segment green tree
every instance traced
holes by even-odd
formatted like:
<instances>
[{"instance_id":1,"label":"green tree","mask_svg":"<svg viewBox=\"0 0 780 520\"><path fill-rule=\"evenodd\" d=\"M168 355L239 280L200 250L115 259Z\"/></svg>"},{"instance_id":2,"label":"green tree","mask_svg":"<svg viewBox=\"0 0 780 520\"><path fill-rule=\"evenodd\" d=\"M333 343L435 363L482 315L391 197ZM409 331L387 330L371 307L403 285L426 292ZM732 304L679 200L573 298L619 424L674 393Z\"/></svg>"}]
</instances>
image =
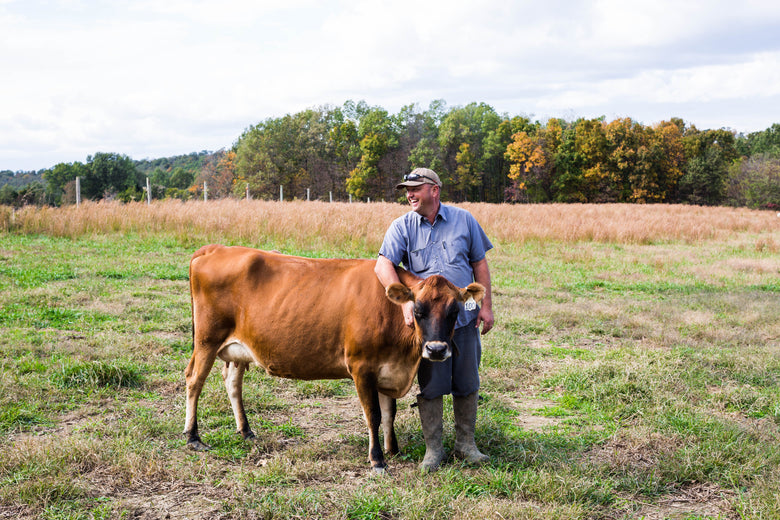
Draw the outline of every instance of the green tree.
<instances>
[{"instance_id":1,"label":"green tree","mask_svg":"<svg viewBox=\"0 0 780 520\"><path fill-rule=\"evenodd\" d=\"M355 169L351 171L347 181L347 192L358 198L369 197L376 200L386 198L394 199L395 193L394 187L398 180L391 161L386 160L389 153L399 147L399 135L396 123L385 110L378 107L362 110L358 128L358 136L360 140L361 157Z\"/></svg>"},{"instance_id":2,"label":"green tree","mask_svg":"<svg viewBox=\"0 0 780 520\"><path fill-rule=\"evenodd\" d=\"M168 187L184 190L192 186L195 176L193 172L186 170L181 167L174 168L169 177Z\"/></svg>"},{"instance_id":3,"label":"green tree","mask_svg":"<svg viewBox=\"0 0 780 520\"><path fill-rule=\"evenodd\" d=\"M717 205L722 201L725 193L728 170L721 149L717 147L711 147L706 149L704 153L689 160L679 186L679 193L682 200L693 204L704 205Z\"/></svg>"},{"instance_id":4,"label":"green tree","mask_svg":"<svg viewBox=\"0 0 780 520\"><path fill-rule=\"evenodd\" d=\"M419 167L429 168L441 174L445 173L442 150L439 144L439 127L446 114L446 104L443 99L430 102L428 109L419 114L415 114L413 121L408 121L403 126L409 141L407 161L403 169L396 178L400 177L401 173L405 173Z\"/></svg>"},{"instance_id":5,"label":"green tree","mask_svg":"<svg viewBox=\"0 0 780 520\"><path fill-rule=\"evenodd\" d=\"M576 202L600 202L609 186L609 174L605 167L609 154L609 147L606 134L606 127L603 117L594 119L580 119L574 124L573 133L566 131L566 145L560 150L571 150L565 168L560 155L558 161L558 175L555 182L556 200ZM573 149L571 142L573 135Z\"/></svg>"},{"instance_id":6,"label":"green tree","mask_svg":"<svg viewBox=\"0 0 780 520\"><path fill-rule=\"evenodd\" d=\"M0 189L0 205L15 206L18 195L18 192L9 184L4 184Z\"/></svg>"},{"instance_id":7,"label":"green tree","mask_svg":"<svg viewBox=\"0 0 780 520\"><path fill-rule=\"evenodd\" d=\"M28 205L36 205L38 206L46 204L46 199L47 195L45 185L39 181L35 181L16 189L8 183L0 187L0 205L9 205L17 208Z\"/></svg>"},{"instance_id":8,"label":"green tree","mask_svg":"<svg viewBox=\"0 0 780 520\"><path fill-rule=\"evenodd\" d=\"M780 158L780 123L775 123L770 127L763 131L750 133L747 137L739 140L738 147L740 154L748 157L757 156L764 156L764 158Z\"/></svg>"},{"instance_id":9,"label":"green tree","mask_svg":"<svg viewBox=\"0 0 780 520\"><path fill-rule=\"evenodd\" d=\"M734 163L730 169L726 190L726 202L733 206L744 206L755 209L763 209L780 210L780 157L776 157L771 153L749 157Z\"/></svg>"},{"instance_id":10,"label":"green tree","mask_svg":"<svg viewBox=\"0 0 780 520\"><path fill-rule=\"evenodd\" d=\"M98 153L87 158L87 172L82 187L82 196L86 199L98 199L123 193L125 197L132 193L140 192L142 186L141 177L133 161L127 156L114 153Z\"/></svg>"},{"instance_id":11,"label":"green tree","mask_svg":"<svg viewBox=\"0 0 780 520\"><path fill-rule=\"evenodd\" d=\"M86 179L88 172L88 167L82 163L78 162L72 163L59 163L52 168L44 172L43 176L47 183L47 189L54 203L60 205L63 201L63 197L65 186L69 183L74 181L78 177Z\"/></svg>"},{"instance_id":12,"label":"green tree","mask_svg":"<svg viewBox=\"0 0 780 520\"><path fill-rule=\"evenodd\" d=\"M550 199L560 202L588 202L586 191L585 180L583 176L582 161L577 149L577 134L575 124L562 122L558 124L553 124L550 138L559 143L552 155L552 166L548 182L551 186L546 190Z\"/></svg>"},{"instance_id":13,"label":"green tree","mask_svg":"<svg viewBox=\"0 0 780 520\"><path fill-rule=\"evenodd\" d=\"M694 125L684 131L682 140L687 159L683 175L679 183L677 196L679 201L705 205L716 205L721 203L724 199L729 168L739 156L734 133L724 129L699 131Z\"/></svg>"},{"instance_id":14,"label":"green tree","mask_svg":"<svg viewBox=\"0 0 780 520\"><path fill-rule=\"evenodd\" d=\"M528 135L535 135L539 127L539 123L532 123L528 117L517 116L512 118L504 117L496 128L488 132L483 141L483 162L485 174L483 180L484 201L497 203L509 199L507 190L509 190L511 184L509 175L511 165L506 155L514 135L520 132L524 132Z\"/></svg>"},{"instance_id":15,"label":"green tree","mask_svg":"<svg viewBox=\"0 0 780 520\"><path fill-rule=\"evenodd\" d=\"M497 129L502 120L492 107L483 103L472 103L464 107L457 107L450 110L442 120L439 129L438 143L441 148L441 153L444 167L443 176L447 182L444 191L449 194L453 200L484 200L484 192L481 173L485 170L483 145L488 136ZM461 152L461 147L464 143L468 145L469 152L480 161L475 165L478 175L463 181L457 178L458 173L458 156ZM495 175L491 171L490 176Z\"/></svg>"},{"instance_id":16,"label":"green tree","mask_svg":"<svg viewBox=\"0 0 780 520\"><path fill-rule=\"evenodd\" d=\"M307 110L293 115L287 115L281 118L267 120L246 130L239 139L233 150L236 154L235 165L236 182L234 186L237 195L243 194L247 183L253 197L274 198L278 196L280 186L284 187L285 197L303 197L317 175L318 168L322 168L328 153L328 129L321 110Z\"/></svg>"},{"instance_id":17,"label":"green tree","mask_svg":"<svg viewBox=\"0 0 780 520\"><path fill-rule=\"evenodd\" d=\"M457 166L453 178L455 190L466 194L470 192L472 188L481 185L481 173L478 169L479 167L476 156L471 151L469 143L462 143L456 156L456 160Z\"/></svg>"},{"instance_id":18,"label":"green tree","mask_svg":"<svg viewBox=\"0 0 780 520\"><path fill-rule=\"evenodd\" d=\"M346 186L347 179L351 171L355 169L361 157L360 141L358 135L358 126L357 121L348 118L344 109L336 108L326 113L326 122L328 129L328 138L332 167L330 175L322 179L323 189L323 195L326 191L330 194L335 193L341 195Z\"/></svg>"},{"instance_id":19,"label":"green tree","mask_svg":"<svg viewBox=\"0 0 780 520\"><path fill-rule=\"evenodd\" d=\"M352 171L347 179L347 192L358 199L369 197L373 194L376 199L377 187L380 181L380 170L378 165L382 157L387 150L387 141L375 133L370 133L362 138L360 142L361 158L356 168Z\"/></svg>"}]
</instances>

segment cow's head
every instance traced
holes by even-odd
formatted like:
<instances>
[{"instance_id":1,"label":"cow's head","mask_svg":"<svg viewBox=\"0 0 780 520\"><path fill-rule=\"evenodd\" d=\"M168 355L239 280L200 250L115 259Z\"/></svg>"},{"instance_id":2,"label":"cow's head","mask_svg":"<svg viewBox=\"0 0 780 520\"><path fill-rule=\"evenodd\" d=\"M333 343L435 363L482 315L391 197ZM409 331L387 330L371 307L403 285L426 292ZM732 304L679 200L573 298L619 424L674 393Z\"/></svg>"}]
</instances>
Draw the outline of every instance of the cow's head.
<instances>
[{"instance_id":1,"label":"cow's head","mask_svg":"<svg viewBox=\"0 0 780 520\"><path fill-rule=\"evenodd\" d=\"M459 310L459 304L471 299L480 304L485 293L485 288L477 283L472 283L466 288L458 288L441 276L435 275L425 279L411 288L399 283L390 284L386 290L386 295L392 302L401 305L409 301L414 301L414 314L415 328L422 345L422 357L434 361L444 361L452 355L452 340Z\"/></svg>"}]
</instances>

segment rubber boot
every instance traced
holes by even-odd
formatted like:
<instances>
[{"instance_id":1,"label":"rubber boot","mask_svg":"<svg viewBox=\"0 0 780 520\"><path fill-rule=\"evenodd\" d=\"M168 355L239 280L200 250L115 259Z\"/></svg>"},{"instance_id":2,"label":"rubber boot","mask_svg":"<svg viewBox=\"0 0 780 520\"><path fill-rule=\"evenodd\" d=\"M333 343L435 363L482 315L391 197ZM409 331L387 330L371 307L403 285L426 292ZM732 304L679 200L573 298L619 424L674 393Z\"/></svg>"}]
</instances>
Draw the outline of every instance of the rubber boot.
<instances>
[{"instance_id":1,"label":"rubber boot","mask_svg":"<svg viewBox=\"0 0 780 520\"><path fill-rule=\"evenodd\" d=\"M426 446L426 452L423 460L419 466L420 469L426 472L432 472L436 471L444 460L446 455L443 446L442 437L443 401L441 396L430 400L418 396L417 400L420 416L421 424Z\"/></svg>"},{"instance_id":2,"label":"rubber boot","mask_svg":"<svg viewBox=\"0 0 780 520\"><path fill-rule=\"evenodd\" d=\"M479 465L489 460L488 456L480 452L475 443L474 435L475 431L478 396L478 391L464 397L453 396L453 405L456 436L454 451L454 455L470 464Z\"/></svg>"}]
</instances>

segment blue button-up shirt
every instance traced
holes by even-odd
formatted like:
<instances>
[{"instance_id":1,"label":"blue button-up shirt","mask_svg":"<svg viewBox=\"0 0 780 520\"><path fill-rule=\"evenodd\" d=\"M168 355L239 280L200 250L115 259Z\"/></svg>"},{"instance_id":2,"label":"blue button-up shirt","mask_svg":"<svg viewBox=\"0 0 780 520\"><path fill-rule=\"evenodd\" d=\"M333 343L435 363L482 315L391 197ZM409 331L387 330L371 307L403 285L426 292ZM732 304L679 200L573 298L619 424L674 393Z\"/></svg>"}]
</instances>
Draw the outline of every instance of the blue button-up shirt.
<instances>
[{"instance_id":1,"label":"blue button-up shirt","mask_svg":"<svg viewBox=\"0 0 780 520\"><path fill-rule=\"evenodd\" d=\"M385 235L379 254L387 258L394 264L402 264L409 271L422 278L437 274L441 275L457 286L464 288L474 280L473 270L471 264L483 260L486 254L493 246L477 221L468 211L441 203L439 211L433 224L413 210L393 221ZM478 315L478 310L467 311L461 303L456 327L461 327L470 323Z\"/></svg>"}]
</instances>

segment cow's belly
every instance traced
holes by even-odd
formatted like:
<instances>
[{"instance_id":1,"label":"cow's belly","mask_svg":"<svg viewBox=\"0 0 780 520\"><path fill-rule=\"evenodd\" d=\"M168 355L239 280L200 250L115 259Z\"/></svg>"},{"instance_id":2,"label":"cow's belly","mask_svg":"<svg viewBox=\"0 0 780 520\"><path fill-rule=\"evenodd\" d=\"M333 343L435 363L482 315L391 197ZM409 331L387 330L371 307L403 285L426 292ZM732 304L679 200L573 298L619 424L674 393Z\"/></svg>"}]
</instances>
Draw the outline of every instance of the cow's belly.
<instances>
[{"instance_id":1,"label":"cow's belly","mask_svg":"<svg viewBox=\"0 0 780 520\"><path fill-rule=\"evenodd\" d=\"M307 380L324 379L334 379L351 378L341 359L329 363L318 351L306 356L291 356L289 352L281 348L271 352L256 352L238 339L232 338L225 343L218 353L218 357L224 361L229 362L252 364L263 367L269 375L283 378Z\"/></svg>"}]
</instances>

